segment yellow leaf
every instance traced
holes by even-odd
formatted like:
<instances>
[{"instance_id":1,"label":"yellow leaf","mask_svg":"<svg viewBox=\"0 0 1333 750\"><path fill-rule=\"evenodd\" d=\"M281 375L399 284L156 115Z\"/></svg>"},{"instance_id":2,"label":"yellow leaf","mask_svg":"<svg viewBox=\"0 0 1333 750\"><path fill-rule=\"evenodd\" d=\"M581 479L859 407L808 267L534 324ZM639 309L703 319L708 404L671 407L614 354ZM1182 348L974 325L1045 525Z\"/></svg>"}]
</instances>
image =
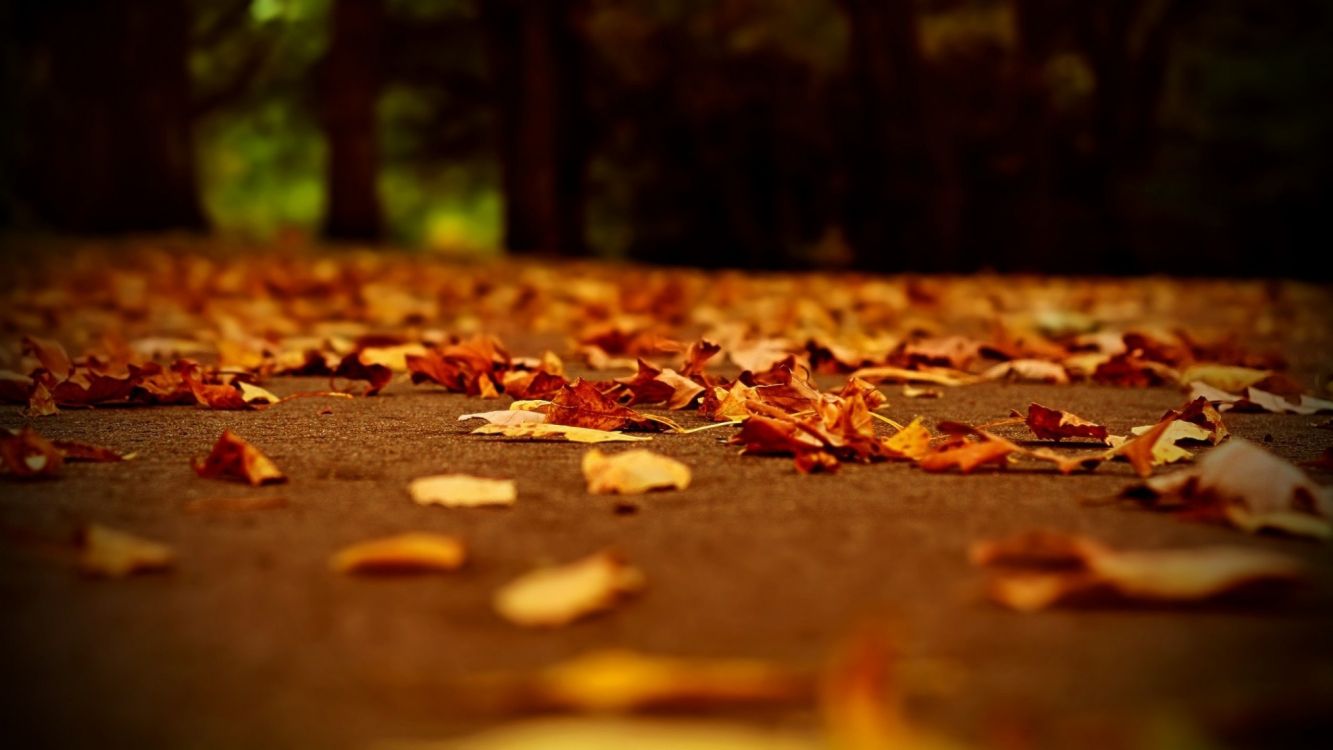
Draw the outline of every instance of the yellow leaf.
<instances>
[{"instance_id":1,"label":"yellow leaf","mask_svg":"<svg viewBox=\"0 0 1333 750\"><path fill-rule=\"evenodd\" d=\"M1196 381L1221 390L1233 393L1240 393L1250 386L1255 385L1271 375L1270 371L1234 366L1215 364L1196 364L1185 369L1180 375L1180 382L1185 385Z\"/></svg>"},{"instance_id":2,"label":"yellow leaf","mask_svg":"<svg viewBox=\"0 0 1333 750\"><path fill-rule=\"evenodd\" d=\"M689 485L692 476L689 467L679 461L642 449L635 449L607 456L598 449L593 449L583 456L582 468L589 492L596 494L640 494L657 489L686 489Z\"/></svg>"},{"instance_id":3,"label":"yellow leaf","mask_svg":"<svg viewBox=\"0 0 1333 750\"><path fill-rule=\"evenodd\" d=\"M331 558L330 565L334 571L344 573L401 573L456 570L464 563L466 555L462 542L455 537L420 532L403 534L359 543L342 549Z\"/></svg>"},{"instance_id":4,"label":"yellow leaf","mask_svg":"<svg viewBox=\"0 0 1333 750\"><path fill-rule=\"evenodd\" d=\"M510 425L488 424L473 430L472 434L530 438L534 439L555 438L581 443L634 442L651 440L650 436L639 436L616 432L544 423Z\"/></svg>"},{"instance_id":5,"label":"yellow leaf","mask_svg":"<svg viewBox=\"0 0 1333 750\"><path fill-rule=\"evenodd\" d=\"M884 441L886 448L903 457L916 460L929 453L932 436L928 429L922 424L922 419L918 417L898 432Z\"/></svg>"},{"instance_id":6,"label":"yellow leaf","mask_svg":"<svg viewBox=\"0 0 1333 750\"><path fill-rule=\"evenodd\" d=\"M81 531L80 538L82 550L79 560L79 568L89 574L111 577L122 577L136 572L159 571L172 568L176 557L170 547L93 523Z\"/></svg>"},{"instance_id":7,"label":"yellow leaf","mask_svg":"<svg viewBox=\"0 0 1333 750\"><path fill-rule=\"evenodd\" d=\"M608 609L624 597L640 590L644 585L644 575L613 552L603 551L565 565L538 569L521 576L497 591L494 600L495 609L504 618L516 624L528 627L551 627L562 626L596 612Z\"/></svg>"},{"instance_id":8,"label":"yellow leaf","mask_svg":"<svg viewBox=\"0 0 1333 750\"><path fill-rule=\"evenodd\" d=\"M516 485L513 480L476 477L462 474L449 474L423 477L413 480L409 486L409 492L414 502L420 505L440 505L448 507L510 506L516 502Z\"/></svg>"}]
</instances>

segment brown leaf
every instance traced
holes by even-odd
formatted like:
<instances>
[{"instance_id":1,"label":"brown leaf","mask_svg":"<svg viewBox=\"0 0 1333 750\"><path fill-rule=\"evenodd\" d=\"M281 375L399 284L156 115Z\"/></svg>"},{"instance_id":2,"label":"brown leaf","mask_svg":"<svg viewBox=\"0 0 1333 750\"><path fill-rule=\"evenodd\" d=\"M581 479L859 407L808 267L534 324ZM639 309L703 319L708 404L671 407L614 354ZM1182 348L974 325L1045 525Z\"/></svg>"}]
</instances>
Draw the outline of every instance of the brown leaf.
<instances>
[{"instance_id":1,"label":"brown leaf","mask_svg":"<svg viewBox=\"0 0 1333 750\"><path fill-rule=\"evenodd\" d=\"M622 430L661 431L665 425L617 403L581 377L562 388L553 398L547 413L549 423L556 425L562 425L609 431Z\"/></svg>"},{"instance_id":2,"label":"brown leaf","mask_svg":"<svg viewBox=\"0 0 1333 750\"><path fill-rule=\"evenodd\" d=\"M51 340L28 336L23 339L23 350L25 354L31 354L37 358L42 368L58 381L67 379L74 373L74 367L71 359L59 342Z\"/></svg>"},{"instance_id":3,"label":"brown leaf","mask_svg":"<svg viewBox=\"0 0 1333 750\"><path fill-rule=\"evenodd\" d=\"M1333 516L1333 490L1320 486L1297 467L1251 442L1236 439L1209 452L1191 469L1151 479L1140 488L1158 501L1173 500L1202 519L1223 521L1251 531L1266 528L1289 531L1304 536L1326 537L1330 535L1330 520ZM1305 519L1291 520L1291 514L1304 515Z\"/></svg>"},{"instance_id":4,"label":"brown leaf","mask_svg":"<svg viewBox=\"0 0 1333 750\"><path fill-rule=\"evenodd\" d=\"M1006 568L988 582L989 597L1003 606L1028 613L1062 602L1140 601L1173 604L1188 604L1207 600L1256 584L1288 583L1305 577L1305 567L1296 559L1262 550L1239 547L1208 547L1185 550L1117 551L1086 537L1048 532L1031 532L1010 538L976 543L970 553L975 565Z\"/></svg>"},{"instance_id":5,"label":"brown leaf","mask_svg":"<svg viewBox=\"0 0 1333 750\"><path fill-rule=\"evenodd\" d=\"M644 585L644 576L614 552L602 551L565 565L537 569L510 582L496 592L494 602L497 612L510 622L527 627L558 627L612 607L624 598L641 590Z\"/></svg>"},{"instance_id":6,"label":"brown leaf","mask_svg":"<svg viewBox=\"0 0 1333 750\"><path fill-rule=\"evenodd\" d=\"M342 573L391 574L452 571L461 567L466 559L464 544L455 537L431 533L413 532L353 544L339 551L329 560L332 570Z\"/></svg>"},{"instance_id":7,"label":"brown leaf","mask_svg":"<svg viewBox=\"0 0 1333 750\"><path fill-rule=\"evenodd\" d=\"M206 478L230 478L245 481L253 486L285 482L286 478L274 463L254 446L229 430L224 430L207 457L194 459L192 465L198 476Z\"/></svg>"},{"instance_id":8,"label":"brown leaf","mask_svg":"<svg viewBox=\"0 0 1333 750\"><path fill-rule=\"evenodd\" d=\"M1040 439L1061 440L1067 438L1084 437L1105 442L1108 433L1105 427L1068 412L1052 409L1032 402L1029 407L1025 422L1031 431Z\"/></svg>"},{"instance_id":9,"label":"brown leaf","mask_svg":"<svg viewBox=\"0 0 1333 750\"><path fill-rule=\"evenodd\" d=\"M0 460L6 473L17 478L54 477L60 472L64 457L58 447L43 437L29 426L25 426L17 432L0 431Z\"/></svg>"},{"instance_id":10,"label":"brown leaf","mask_svg":"<svg viewBox=\"0 0 1333 750\"><path fill-rule=\"evenodd\" d=\"M706 363L722 350L720 345L707 339L701 339L690 344L684 355L684 360L679 374L687 378L693 378L703 375Z\"/></svg>"},{"instance_id":11,"label":"brown leaf","mask_svg":"<svg viewBox=\"0 0 1333 750\"><path fill-rule=\"evenodd\" d=\"M1020 450L1018 446L1007 440L985 433L981 433L981 439L952 446L947 446L940 450L924 455L919 459L918 464L923 470L934 472L945 471L956 468L962 473L966 474L983 465L992 464L1004 466L1009 455Z\"/></svg>"},{"instance_id":12,"label":"brown leaf","mask_svg":"<svg viewBox=\"0 0 1333 750\"><path fill-rule=\"evenodd\" d=\"M498 340L488 336L476 336L467 340L432 350L424 355L407 355L406 362L413 383L434 382L451 391L477 396L494 390L497 383L510 368L510 357Z\"/></svg>"}]
</instances>

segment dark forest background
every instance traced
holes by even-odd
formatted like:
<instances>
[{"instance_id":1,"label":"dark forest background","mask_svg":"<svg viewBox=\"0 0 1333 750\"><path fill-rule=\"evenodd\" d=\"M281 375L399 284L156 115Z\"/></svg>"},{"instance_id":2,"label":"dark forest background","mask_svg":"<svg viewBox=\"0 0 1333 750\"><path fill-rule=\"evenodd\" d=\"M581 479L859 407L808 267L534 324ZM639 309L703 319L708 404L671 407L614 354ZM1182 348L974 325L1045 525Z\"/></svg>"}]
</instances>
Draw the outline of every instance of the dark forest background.
<instances>
[{"instance_id":1,"label":"dark forest background","mask_svg":"<svg viewBox=\"0 0 1333 750\"><path fill-rule=\"evenodd\" d=\"M265 0L37 0L5 3L0 22L5 37L0 217L11 231L105 234L197 229L250 237L403 244L464 257L508 252L621 258L706 266L966 271L975 269L1322 276L1330 235L1324 209L1333 175L1333 3L1316 0Z\"/></svg>"}]
</instances>

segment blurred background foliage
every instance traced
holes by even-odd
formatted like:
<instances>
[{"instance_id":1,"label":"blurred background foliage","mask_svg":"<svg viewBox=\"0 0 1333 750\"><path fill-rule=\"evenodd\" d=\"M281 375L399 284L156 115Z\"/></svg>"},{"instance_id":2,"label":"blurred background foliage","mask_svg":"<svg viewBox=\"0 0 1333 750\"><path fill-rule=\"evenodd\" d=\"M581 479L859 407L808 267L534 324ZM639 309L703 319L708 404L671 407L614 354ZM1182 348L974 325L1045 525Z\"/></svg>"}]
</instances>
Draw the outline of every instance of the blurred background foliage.
<instances>
[{"instance_id":1,"label":"blurred background foliage","mask_svg":"<svg viewBox=\"0 0 1333 750\"><path fill-rule=\"evenodd\" d=\"M1295 273L1330 240L1322 209L1333 168L1333 4L1311 0L1046 0L70 0L66 3L18 2L7 10L6 98L20 113L5 120L5 218L11 226L97 232L209 227L227 235L382 241L463 256L532 251L714 266L967 270L982 268L1092 272ZM155 205L170 203L156 185L194 194L169 212L103 206L109 193ZM186 80L177 84L155 72L183 48ZM154 147L175 137L161 126L185 133L192 156ZM178 118L161 113L183 85L189 110ZM116 146L143 129L154 135L137 149ZM61 155L70 139L101 143L107 143ZM71 35L69 24L91 24L99 35ZM130 185L130 163L147 176Z\"/></svg>"}]
</instances>

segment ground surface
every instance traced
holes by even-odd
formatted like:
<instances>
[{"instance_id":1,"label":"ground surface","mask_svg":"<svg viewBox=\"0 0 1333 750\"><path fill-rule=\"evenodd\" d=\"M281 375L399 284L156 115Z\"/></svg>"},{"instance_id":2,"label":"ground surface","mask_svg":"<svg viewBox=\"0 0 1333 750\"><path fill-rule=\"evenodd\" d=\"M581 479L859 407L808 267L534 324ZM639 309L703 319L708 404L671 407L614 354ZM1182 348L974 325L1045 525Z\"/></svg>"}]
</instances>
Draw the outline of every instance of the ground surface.
<instances>
[{"instance_id":1,"label":"ground surface","mask_svg":"<svg viewBox=\"0 0 1333 750\"><path fill-rule=\"evenodd\" d=\"M616 645L664 655L759 658L814 671L860 622L889 623L902 652L899 677L914 722L984 748L1328 747L1333 734L1333 548L1326 544L1255 535L1156 513L1115 498L1137 480L1126 463L1106 463L1094 473L1060 477L1047 468L931 474L905 463L845 464L836 475L797 475L791 459L744 456L722 443L732 429L658 435L646 446L689 463L694 479L688 490L644 496L633 513L585 490L581 444L524 442L472 435L457 416L507 405L408 382L402 374L378 397L296 399L258 412L217 411L195 406L106 405L32 417L23 405L0 405L0 428L32 424L47 438L84 440L138 455L129 463L67 464L57 479L0 482L0 736L12 747L362 748L384 738L449 738L517 718L495 695L493 676L518 676L588 651ZM82 370L194 358L211 378L243 371L280 395L329 388L327 378L267 376L311 353L332 362L392 344L431 345L476 332L499 334L517 357L554 349L577 369L574 340L680 367L663 338L684 344L706 335L724 346L712 373L732 378L764 346L843 368L819 383L833 391L861 364L917 366L903 346L957 333L1013 356L1065 359L1141 337L1158 360L1280 366L1264 353L1280 349L1298 386L1328 396L1333 289L1290 283L970 277L925 279L821 275L767 275L520 263L465 267L416 256L235 247L168 238L117 246L17 252L0 266L0 368L6 397L42 410L37 387L51 358L34 357L25 334L62 342ZM1197 607L1054 608L1025 616L999 608L981 596L983 576L965 557L971 542L1039 528L1086 533L1114 546L1151 549L1223 544L1279 550L1309 562L1313 580L1290 596ZM889 418L989 422L1036 401L1104 423L1115 435L1152 422L1186 399L1181 389L991 383L944 389L940 400L905 399L900 385L883 385ZM647 575L647 590L609 613L556 630L524 630L501 619L490 606L496 588L541 563L567 561L613 546ZM409 530L458 534L471 550L467 568L451 574L376 579L331 572L328 558L347 544ZM169 544L179 557L174 572L107 581L80 576L71 566L71 535L91 521ZM410 479L449 471L517 479L519 502L506 510L417 507L406 494ZM1333 446L1328 417L1227 413L1230 432L1298 462ZM262 489L195 476L189 460L205 454L226 427L267 452L291 481ZM810 700L793 706L710 713L770 727L813 729L821 720ZM192 499L285 497L286 507L232 514L189 513ZM669 413L688 427L705 423L693 410ZM991 360L955 365L975 373L995 362Z\"/></svg>"},{"instance_id":2,"label":"ground surface","mask_svg":"<svg viewBox=\"0 0 1333 750\"><path fill-rule=\"evenodd\" d=\"M48 437L93 440L139 456L128 464L72 464L57 481L4 484L0 516L11 541L0 548L5 735L23 746L252 747L358 747L384 737L441 737L502 721L465 679L479 673L536 668L598 646L619 645L668 654L759 657L816 666L836 639L867 615L889 618L902 634L909 707L922 722L965 738L1052 747L1116 746L1142 736L1189 737L1198 731L1249 747L1318 745L1328 732L1333 698L1333 560L1326 545L1245 535L1104 501L1133 481L1127 465L1073 478L1013 470L981 476L931 475L901 464L847 467L833 476L799 476L788 459L743 457L717 444L723 431L657 436L651 446L694 467L694 485L684 492L646 496L635 514L616 514L611 499L586 495L578 467L584 446L514 442L469 435L457 415L480 409L476 399L398 382L379 398L352 400L296 400L262 412L216 412L189 407L70 409L39 422ZM979 597L980 576L964 558L970 541L1036 527L1088 532L1112 544L1146 548L1227 543L1281 549L1315 564L1317 581L1294 598L1256 608L1053 610L1029 616L1001 610ZM541 561L571 559L607 545L621 550L649 576L648 591L616 612L554 631L523 631L500 620L488 603L496 587ZM982 422L1035 401L1099 418L1118 433L1182 402L1177 390L991 384L950 390L939 400L904 400L891 385L889 414ZM173 544L181 559L176 572L111 583L84 579L51 560L40 540L60 539L89 519ZM473 549L470 566L458 574L369 580L330 573L328 555L349 542L410 529L458 533ZM412 505L404 489L411 478L446 470L517 478L520 498L512 509L447 510ZM187 462L207 450L225 426L264 449L290 477L289 484L255 489L195 477ZM1233 414L1227 422L1234 435L1264 442L1281 456L1302 461L1333 444L1333 431L1311 429L1314 417ZM226 516L187 515L182 505L198 497L285 496L286 508ZM812 724L809 711L773 709L746 715L761 722ZM321 387L312 379L279 379L278 394ZM17 408L6 407L0 425L22 424Z\"/></svg>"}]
</instances>

